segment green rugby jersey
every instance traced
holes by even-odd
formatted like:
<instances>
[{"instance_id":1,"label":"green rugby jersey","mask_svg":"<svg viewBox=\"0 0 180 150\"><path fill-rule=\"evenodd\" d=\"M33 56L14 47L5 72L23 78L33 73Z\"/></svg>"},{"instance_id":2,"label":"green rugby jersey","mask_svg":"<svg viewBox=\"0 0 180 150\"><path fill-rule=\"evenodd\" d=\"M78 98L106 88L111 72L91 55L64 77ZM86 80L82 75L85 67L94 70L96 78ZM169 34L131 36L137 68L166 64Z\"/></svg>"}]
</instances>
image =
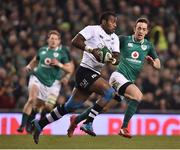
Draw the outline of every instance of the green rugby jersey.
<instances>
[{"instance_id":1,"label":"green rugby jersey","mask_svg":"<svg viewBox=\"0 0 180 150\"><path fill-rule=\"evenodd\" d=\"M117 67L117 71L121 73L129 80L133 82L135 81L137 77L143 66L145 58L148 55L152 57L153 59L158 58L158 57L155 50L153 45L146 39L140 42L135 41L134 39L134 35L130 36L119 36L120 44L120 61Z\"/></svg>"},{"instance_id":2,"label":"green rugby jersey","mask_svg":"<svg viewBox=\"0 0 180 150\"><path fill-rule=\"evenodd\" d=\"M40 82L47 86L51 86L54 82L55 80L59 80L61 77L62 71L63 70L56 66L51 66L50 64L52 59L56 58L59 62L64 64L69 62L71 61L69 53L66 47L62 46L55 50L50 49L47 47L41 47L38 51L37 56L38 62L39 60L38 66L34 70L33 74L40 80Z\"/></svg>"}]
</instances>

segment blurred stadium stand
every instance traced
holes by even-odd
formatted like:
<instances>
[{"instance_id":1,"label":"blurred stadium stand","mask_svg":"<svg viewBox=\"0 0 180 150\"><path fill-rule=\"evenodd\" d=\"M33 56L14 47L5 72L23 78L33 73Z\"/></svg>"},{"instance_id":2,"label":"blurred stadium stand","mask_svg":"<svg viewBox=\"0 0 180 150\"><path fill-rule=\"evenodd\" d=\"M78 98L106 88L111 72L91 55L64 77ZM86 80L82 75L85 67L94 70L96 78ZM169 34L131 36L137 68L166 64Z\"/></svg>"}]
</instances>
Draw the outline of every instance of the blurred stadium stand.
<instances>
[{"instance_id":1,"label":"blurred stadium stand","mask_svg":"<svg viewBox=\"0 0 180 150\"><path fill-rule=\"evenodd\" d=\"M24 105L27 99L28 93L27 85L28 77L24 74L22 74L22 69L32 58L35 55L38 48L45 44L48 30L53 29L58 29L62 35L62 43L70 47L71 55L77 68L81 58L81 52L72 47L70 43L73 36L79 32L84 26L91 24L98 24L98 18L101 12L109 10L117 12L118 18L118 25L116 33L125 35L132 34L133 26L137 18L143 16L148 18L151 23L151 31L148 37L155 45L162 64L162 68L160 72L155 70L148 64L146 64L136 83L144 93L144 100L140 105L139 112L146 113L180 113L180 27L180 0L93 0L19 0L0 0L0 83L0 112L21 112ZM74 83L73 78L68 87L63 88L59 97L58 103L63 103L70 95ZM103 75L107 80L113 69L108 65L102 72ZM126 108L126 104L122 103L115 107L111 112L121 112ZM159 41L160 35L164 37L164 48ZM91 100L95 98L93 94L89 101L84 106L92 105Z\"/></svg>"}]
</instances>

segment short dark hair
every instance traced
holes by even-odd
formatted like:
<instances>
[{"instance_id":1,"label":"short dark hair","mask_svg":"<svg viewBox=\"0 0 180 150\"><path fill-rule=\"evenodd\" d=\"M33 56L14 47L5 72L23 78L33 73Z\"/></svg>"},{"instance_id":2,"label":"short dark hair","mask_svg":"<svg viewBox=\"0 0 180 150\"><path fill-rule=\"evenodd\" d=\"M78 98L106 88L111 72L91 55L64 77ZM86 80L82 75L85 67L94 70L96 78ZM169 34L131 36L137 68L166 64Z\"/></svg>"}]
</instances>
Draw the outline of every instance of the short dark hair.
<instances>
[{"instance_id":1,"label":"short dark hair","mask_svg":"<svg viewBox=\"0 0 180 150\"><path fill-rule=\"evenodd\" d=\"M59 39L61 38L61 34L56 30L50 30L48 33L47 37L49 38L51 35L52 34L53 34L57 35Z\"/></svg>"},{"instance_id":2,"label":"short dark hair","mask_svg":"<svg viewBox=\"0 0 180 150\"><path fill-rule=\"evenodd\" d=\"M108 20L110 16L112 16L116 17L116 14L113 12L107 11L109 12L104 12L100 17L100 24L102 24L102 20L106 20L107 21Z\"/></svg>"},{"instance_id":3,"label":"short dark hair","mask_svg":"<svg viewBox=\"0 0 180 150\"><path fill-rule=\"evenodd\" d=\"M141 17L143 18L138 18L136 21L135 25L136 27L137 23L142 22L142 23L146 23L148 28L150 27L150 23L148 19L146 18Z\"/></svg>"}]
</instances>

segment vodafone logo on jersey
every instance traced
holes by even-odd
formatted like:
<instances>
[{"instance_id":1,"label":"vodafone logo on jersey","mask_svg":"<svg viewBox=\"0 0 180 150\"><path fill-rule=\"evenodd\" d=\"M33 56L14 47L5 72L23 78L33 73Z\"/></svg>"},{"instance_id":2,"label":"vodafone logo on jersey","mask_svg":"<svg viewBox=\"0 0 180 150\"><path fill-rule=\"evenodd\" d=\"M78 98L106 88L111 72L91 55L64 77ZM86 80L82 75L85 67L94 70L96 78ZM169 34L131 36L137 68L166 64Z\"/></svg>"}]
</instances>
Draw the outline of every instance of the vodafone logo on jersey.
<instances>
[{"instance_id":1,"label":"vodafone logo on jersey","mask_svg":"<svg viewBox=\"0 0 180 150\"><path fill-rule=\"evenodd\" d=\"M51 59L50 58L46 58L44 61L44 62L46 65L50 65L51 61Z\"/></svg>"},{"instance_id":2,"label":"vodafone logo on jersey","mask_svg":"<svg viewBox=\"0 0 180 150\"><path fill-rule=\"evenodd\" d=\"M137 59L139 57L139 53L136 51L135 51L131 53L131 57L134 59Z\"/></svg>"}]
</instances>

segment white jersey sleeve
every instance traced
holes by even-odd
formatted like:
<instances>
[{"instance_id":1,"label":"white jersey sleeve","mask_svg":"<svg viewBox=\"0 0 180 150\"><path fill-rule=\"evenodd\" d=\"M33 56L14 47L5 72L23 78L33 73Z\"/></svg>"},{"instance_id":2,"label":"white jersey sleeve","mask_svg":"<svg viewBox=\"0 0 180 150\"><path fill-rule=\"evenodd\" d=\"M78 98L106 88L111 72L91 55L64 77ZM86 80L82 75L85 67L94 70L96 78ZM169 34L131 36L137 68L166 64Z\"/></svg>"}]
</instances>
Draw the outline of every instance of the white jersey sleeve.
<instances>
[{"instance_id":1,"label":"white jersey sleeve","mask_svg":"<svg viewBox=\"0 0 180 150\"><path fill-rule=\"evenodd\" d=\"M94 34L94 27L92 26L88 26L86 27L82 30L79 32L86 40L88 40L92 38Z\"/></svg>"}]
</instances>

